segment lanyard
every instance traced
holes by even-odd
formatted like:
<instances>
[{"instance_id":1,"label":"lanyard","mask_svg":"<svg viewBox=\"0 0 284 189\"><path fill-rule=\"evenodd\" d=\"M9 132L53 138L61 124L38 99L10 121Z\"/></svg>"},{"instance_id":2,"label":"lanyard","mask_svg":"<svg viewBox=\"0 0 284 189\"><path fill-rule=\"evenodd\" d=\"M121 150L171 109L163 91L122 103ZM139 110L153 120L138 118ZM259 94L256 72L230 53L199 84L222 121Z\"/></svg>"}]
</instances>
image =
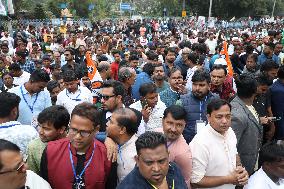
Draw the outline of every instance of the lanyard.
<instances>
[{"instance_id":1,"label":"lanyard","mask_svg":"<svg viewBox=\"0 0 284 189\"><path fill-rule=\"evenodd\" d=\"M9 125L5 126L7 125L1 126L0 125L0 129L2 129L12 127L17 125L21 125L18 123L13 124Z\"/></svg>"},{"instance_id":2,"label":"lanyard","mask_svg":"<svg viewBox=\"0 0 284 189\"><path fill-rule=\"evenodd\" d=\"M120 160L122 163L123 169L125 169L124 162L122 157L122 153L121 149L123 144L122 145L118 145L118 153Z\"/></svg>"},{"instance_id":3,"label":"lanyard","mask_svg":"<svg viewBox=\"0 0 284 189\"><path fill-rule=\"evenodd\" d=\"M72 100L76 101L80 101L82 100L77 98L81 95L81 90L79 89L80 92L75 99L71 98L67 93L67 88L66 91L66 96L70 98Z\"/></svg>"},{"instance_id":4,"label":"lanyard","mask_svg":"<svg viewBox=\"0 0 284 189\"><path fill-rule=\"evenodd\" d=\"M153 188L154 189L160 189L158 188L152 184L148 181L147 181ZM172 188L170 189L174 189L175 187L175 183L173 178L172 184Z\"/></svg>"},{"instance_id":5,"label":"lanyard","mask_svg":"<svg viewBox=\"0 0 284 189\"><path fill-rule=\"evenodd\" d=\"M167 143L167 148L169 148L173 143L174 142L171 142Z\"/></svg>"},{"instance_id":6,"label":"lanyard","mask_svg":"<svg viewBox=\"0 0 284 189\"><path fill-rule=\"evenodd\" d=\"M21 94L25 102L33 114L33 112L34 106L38 98L38 95L39 93L36 94L36 97L31 107L30 105L29 105L23 93L23 86L20 87L21 91Z\"/></svg>"},{"instance_id":7,"label":"lanyard","mask_svg":"<svg viewBox=\"0 0 284 189\"><path fill-rule=\"evenodd\" d=\"M207 100L207 95L204 101L200 101L200 120L202 120L203 107Z\"/></svg>"},{"instance_id":8,"label":"lanyard","mask_svg":"<svg viewBox=\"0 0 284 189\"><path fill-rule=\"evenodd\" d=\"M76 182L76 184L80 182L79 181L82 177L82 176L86 170L86 169L90 164L92 160L94 153L94 151L96 147L95 142L94 144L94 148L92 152L92 154L89 160L86 165L82 171L78 176L76 173L76 172L72 156L72 153L70 147L70 142L68 146L69 150L69 154L72 167L73 172Z\"/></svg>"}]
</instances>

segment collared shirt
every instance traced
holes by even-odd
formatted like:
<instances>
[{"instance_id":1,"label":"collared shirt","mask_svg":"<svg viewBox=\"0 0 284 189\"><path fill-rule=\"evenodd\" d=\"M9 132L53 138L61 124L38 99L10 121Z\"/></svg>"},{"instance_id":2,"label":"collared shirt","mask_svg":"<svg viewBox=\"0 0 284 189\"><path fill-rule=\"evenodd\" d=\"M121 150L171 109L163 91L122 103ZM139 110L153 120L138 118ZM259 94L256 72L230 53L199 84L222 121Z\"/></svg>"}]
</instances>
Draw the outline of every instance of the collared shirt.
<instances>
[{"instance_id":1,"label":"collared shirt","mask_svg":"<svg viewBox=\"0 0 284 189\"><path fill-rule=\"evenodd\" d=\"M16 121L12 121L8 122L0 124L0 138L3 139L7 140L17 145L20 149L23 154L27 154L27 147L29 143L29 142L38 137L38 134L35 128L29 125L22 125L20 122Z\"/></svg>"},{"instance_id":2,"label":"collared shirt","mask_svg":"<svg viewBox=\"0 0 284 189\"><path fill-rule=\"evenodd\" d=\"M170 86L168 82L164 81L163 80L163 85L160 87L157 86L157 92L160 93L165 90L169 88Z\"/></svg>"},{"instance_id":3,"label":"collared shirt","mask_svg":"<svg viewBox=\"0 0 284 189\"><path fill-rule=\"evenodd\" d=\"M189 145L191 149L192 153L192 171L191 182L196 183L200 182L204 176L226 176L230 174L236 167L237 144L237 140L233 130L230 127L224 136L215 131L209 124L199 132L195 136ZM233 189L236 187L231 184L225 184L220 186L211 188L218 189Z\"/></svg>"},{"instance_id":4,"label":"collared shirt","mask_svg":"<svg viewBox=\"0 0 284 189\"><path fill-rule=\"evenodd\" d=\"M37 188L46 189L51 189L51 188L50 184L38 175L33 172L34 171L28 170L27 171L27 176L25 186L29 188L30 189L39 189Z\"/></svg>"},{"instance_id":5,"label":"collared shirt","mask_svg":"<svg viewBox=\"0 0 284 189\"><path fill-rule=\"evenodd\" d=\"M186 87L190 92L192 88L192 78L195 72L198 68L199 67L195 66L191 68L188 68L187 72L186 81L187 79Z\"/></svg>"},{"instance_id":6,"label":"collared shirt","mask_svg":"<svg viewBox=\"0 0 284 189\"><path fill-rule=\"evenodd\" d=\"M40 138L39 138L32 140L29 144L27 149L27 153L28 157L27 162L29 169L33 171L37 174L39 174L40 170L40 165L42 154L47 144L48 143L43 143Z\"/></svg>"},{"instance_id":7,"label":"collared shirt","mask_svg":"<svg viewBox=\"0 0 284 189\"><path fill-rule=\"evenodd\" d=\"M17 77L13 77L14 79L13 83L14 85L18 85L18 86L22 85L27 82L29 81L30 77L31 74L25 71L23 71L23 74L21 76Z\"/></svg>"},{"instance_id":8,"label":"collared shirt","mask_svg":"<svg viewBox=\"0 0 284 189\"><path fill-rule=\"evenodd\" d=\"M274 54L273 53L272 57L268 57L262 53L259 57L258 55L258 64L261 65L266 61L266 60L271 59L276 63L280 65L281 60L280 59L279 57Z\"/></svg>"},{"instance_id":9,"label":"collared shirt","mask_svg":"<svg viewBox=\"0 0 284 189\"><path fill-rule=\"evenodd\" d=\"M257 172L256 172L249 178L248 183L244 188L245 189L283 189L284 187L284 179L280 179L279 181L279 185L276 185L267 175L261 167Z\"/></svg>"},{"instance_id":10,"label":"collared shirt","mask_svg":"<svg viewBox=\"0 0 284 189\"><path fill-rule=\"evenodd\" d=\"M232 77L228 75L225 80L221 87L219 89L219 87L212 84L211 83L210 90L211 92L219 95L221 99L228 100L233 96L235 95L235 92L233 88L233 79Z\"/></svg>"},{"instance_id":11,"label":"collared shirt","mask_svg":"<svg viewBox=\"0 0 284 189\"><path fill-rule=\"evenodd\" d=\"M35 72L35 65L33 61L29 61L27 60L24 64L20 63L18 63L20 66L21 70L25 71L31 74L34 70Z\"/></svg>"},{"instance_id":12,"label":"collared shirt","mask_svg":"<svg viewBox=\"0 0 284 189\"><path fill-rule=\"evenodd\" d=\"M30 95L29 93L24 86L25 85L20 85L22 86L15 87L9 90L8 92L14 93L20 97L21 99L19 106L19 116L18 121L23 124L28 125L37 126L37 118L38 114L46 108L51 106L51 100L49 92L47 90L41 91L38 93Z\"/></svg>"},{"instance_id":13,"label":"collared shirt","mask_svg":"<svg viewBox=\"0 0 284 189\"><path fill-rule=\"evenodd\" d=\"M161 101L163 101L168 108L170 106L176 104L177 100L179 100L180 96L180 94L172 89L170 86L169 88L161 92L160 95Z\"/></svg>"},{"instance_id":14,"label":"collared shirt","mask_svg":"<svg viewBox=\"0 0 284 189\"><path fill-rule=\"evenodd\" d=\"M120 145L118 150L117 165L118 163L117 169L117 173L119 181L120 182L132 171L135 166L136 163L134 158L137 154L135 146L135 143L138 137L136 136L138 135L133 135L126 143L121 146Z\"/></svg>"},{"instance_id":15,"label":"collared shirt","mask_svg":"<svg viewBox=\"0 0 284 189\"><path fill-rule=\"evenodd\" d=\"M86 102L93 103L93 98L92 94L88 88L80 86L78 86L78 90L74 93L69 92L67 89L65 89L58 94L56 104L64 106L68 111L71 114L76 105L81 104L79 103Z\"/></svg>"}]
</instances>

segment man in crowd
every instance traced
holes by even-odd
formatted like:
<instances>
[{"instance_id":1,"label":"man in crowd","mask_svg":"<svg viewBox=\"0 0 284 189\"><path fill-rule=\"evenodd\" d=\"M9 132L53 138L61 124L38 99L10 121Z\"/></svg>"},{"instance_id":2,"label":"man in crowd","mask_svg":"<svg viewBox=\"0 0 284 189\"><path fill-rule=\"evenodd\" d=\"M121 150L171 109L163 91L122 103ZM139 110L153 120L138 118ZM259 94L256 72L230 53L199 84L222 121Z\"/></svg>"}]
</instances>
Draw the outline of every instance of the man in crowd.
<instances>
[{"instance_id":1,"label":"man in crowd","mask_svg":"<svg viewBox=\"0 0 284 189\"><path fill-rule=\"evenodd\" d=\"M260 68L260 72L264 73L270 80L273 80L277 78L277 74L279 69L279 65L275 62L274 61L269 59L270 60L267 60L262 64Z\"/></svg>"},{"instance_id":2,"label":"man in crowd","mask_svg":"<svg viewBox=\"0 0 284 189\"><path fill-rule=\"evenodd\" d=\"M262 144L263 128L260 124L258 114L253 106L253 102L256 95L257 89L257 84L255 79L250 75L244 74L239 77L236 81L237 91L237 96L233 99L231 103L232 107L232 128L236 134L237 140L237 147L240 157L242 165L244 166L250 175L254 172L257 166L258 152Z\"/></svg>"},{"instance_id":3,"label":"man in crowd","mask_svg":"<svg viewBox=\"0 0 284 189\"><path fill-rule=\"evenodd\" d=\"M22 85L27 82L28 82L31 74L21 69L19 64L14 63L10 65L9 68L11 76L14 78L13 83L15 85L20 86L18 85Z\"/></svg>"},{"instance_id":4,"label":"man in crowd","mask_svg":"<svg viewBox=\"0 0 284 189\"><path fill-rule=\"evenodd\" d=\"M172 47L165 50L165 64L164 62L163 66L165 73L166 76L169 77L169 74L171 70L175 67L174 64L174 62L176 58L176 53L175 48Z\"/></svg>"},{"instance_id":5,"label":"man in crowd","mask_svg":"<svg viewBox=\"0 0 284 189\"><path fill-rule=\"evenodd\" d=\"M0 138L8 140L18 145L20 148L23 154L26 154L26 150L28 145L31 140L35 139L38 135L36 129L29 125L22 125L20 122L16 121L19 115L19 104L21 100L20 97L15 94L7 92L3 93L0 93Z\"/></svg>"},{"instance_id":6,"label":"man in crowd","mask_svg":"<svg viewBox=\"0 0 284 189\"><path fill-rule=\"evenodd\" d=\"M65 88L65 89L58 94L56 104L64 106L68 111L71 115L71 113L75 106L83 102L87 102L91 103L93 102L93 98L92 94L89 90L89 89L85 87L79 86L79 80L77 76L73 70L69 70L64 73L63 77Z\"/></svg>"},{"instance_id":7,"label":"man in crowd","mask_svg":"<svg viewBox=\"0 0 284 189\"><path fill-rule=\"evenodd\" d=\"M28 157L27 162L30 170L34 171L35 173L39 174L40 169L40 165L42 153L44 150L47 144L47 142L54 141L66 137L66 128L67 130L69 124L70 116L67 110L62 106L55 105L47 108L40 113L37 119L38 119L38 128L39 138L36 139L30 142L28 146L27 153Z\"/></svg>"},{"instance_id":8,"label":"man in crowd","mask_svg":"<svg viewBox=\"0 0 284 189\"><path fill-rule=\"evenodd\" d=\"M245 65L242 73L245 74L245 73L249 74L253 74L251 75L255 76L260 73L260 67L257 63L257 61L258 55L254 53L248 55L246 61L246 65Z\"/></svg>"},{"instance_id":9,"label":"man in crowd","mask_svg":"<svg viewBox=\"0 0 284 189\"><path fill-rule=\"evenodd\" d=\"M240 185L242 186L246 184L248 179L248 173L240 164L236 146L237 140L234 132L231 127L231 105L227 101L220 99L213 99L208 105L207 109L208 125L198 133L193 139L190 144L192 152L192 159L193 163L191 180L193 187L200 188L209 188L220 189L224 188L229 189L235 189L235 185Z\"/></svg>"},{"instance_id":10,"label":"man in crowd","mask_svg":"<svg viewBox=\"0 0 284 189\"><path fill-rule=\"evenodd\" d=\"M130 189L135 188L139 189L162 188L171 188L186 189L187 187L180 170L176 165L176 164L169 161L169 153L167 147L167 141L163 134L155 132L146 132L139 137L135 143L137 155L135 156L136 166L125 178L116 189Z\"/></svg>"},{"instance_id":11,"label":"man in crowd","mask_svg":"<svg viewBox=\"0 0 284 189\"><path fill-rule=\"evenodd\" d=\"M49 75L43 70L37 70L32 73L28 82L23 85L10 89L9 92L17 94L21 99L21 101L19 107L19 116L18 121L23 124L31 125L35 127L37 126L37 117L40 112L51 105L51 100L50 95L48 91L43 89L47 86L47 84L50 79Z\"/></svg>"},{"instance_id":12,"label":"man in crowd","mask_svg":"<svg viewBox=\"0 0 284 189\"><path fill-rule=\"evenodd\" d=\"M4 72L6 73L3 73L1 77L2 77L3 85L0 89L0 91L5 92L6 92L10 89L17 86L18 85L14 85L13 83L14 79L13 78L9 72Z\"/></svg>"},{"instance_id":13,"label":"man in crowd","mask_svg":"<svg viewBox=\"0 0 284 189\"><path fill-rule=\"evenodd\" d=\"M27 55L25 52L21 51L16 51L15 54L14 58L15 60L14 62L20 65L20 67L22 70L27 72L31 74L35 69L35 65L34 62L30 61L29 61L26 59Z\"/></svg>"},{"instance_id":14,"label":"man in crowd","mask_svg":"<svg viewBox=\"0 0 284 189\"><path fill-rule=\"evenodd\" d=\"M118 79L123 85L125 90L125 94L123 98L123 104L127 107L134 103L134 100L132 94L132 86L134 83L136 79L136 73L134 69L130 67L121 67L119 70L118 75Z\"/></svg>"},{"instance_id":15,"label":"man in crowd","mask_svg":"<svg viewBox=\"0 0 284 189\"><path fill-rule=\"evenodd\" d=\"M182 105L185 109L187 113L186 126L184 130L183 135L188 144L191 141L195 135L201 128L205 127L207 121L206 112L207 105L210 100L217 97L216 95L211 93L210 90L210 81L211 83L210 75L204 71L200 70L197 70L194 74L192 78L192 91L184 95L181 95L179 104L181 102Z\"/></svg>"},{"instance_id":16,"label":"man in crowd","mask_svg":"<svg viewBox=\"0 0 284 189\"><path fill-rule=\"evenodd\" d=\"M42 178L33 172L29 170L27 170L26 159L27 158L22 157L21 153L20 152L20 148L15 144L9 141L2 139L0 139L0 166L1 164L0 171L0 184L1 188L10 189L23 189L21 188L28 189L39 189L37 188L46 189L51 189L50 185Z\"/></svg>"},{"instance_id":17,"label":"man in crowd","mask_svg":"<svg viewBox=\"0 0 284 189\"><path fill-rule=\"evenodd\" d=\"M166 78L163 66L162 64L157 64L156 66L155 64L153 75L153 79L155 84L157 88L157 92L159 93L167 89L168 87L169 89L169 84L166 80Z\"/></svg>"},{"instance_id":18,"label":"man in crowd","mask_svg":"<svg viewBox=\"0 0 284 189\"><path fill-rule=\"evenodd\" d=\"M40 173L43 178L49 182L52 188L88 188L105 189L107 180L110 170L111 163L107 159L106 149L105 146L94 138L100 127L100 120L96 118L101 117L101 114L94 105L87 103L83 103L76 106L72 111L70 124L68 138L55 141L49 142L42 155L40 169Z\"/></svg>"},{"instance_id":19,"label":"man in crowd","mask_svg":"<svg viewBox=\"0 0 284 189\"><path fill-rule=\"evenodd\" d=\"M273 61L279 65L280 65L280 58L274 54L274 52L275 44L273 42L269 42L265 44L264 47L262 54L258 57L258 64L262 65L265 61L272 59Z\"/></svg>"},{"instance_id":20,"label":"man in crowd","mask_svg":"<svg viewBox=\"0 0 284 189\"><path fill-rule=\"evenodd\" d=\"M108 81L111 77L111 74L110 63L106 61L103 61L99 62L97 69L104 83L107 79Z\"/></svg>"},{"instance_id":21,"label":"man in crowd","mask_svg":"<svg viewBox=\"0 0 284 189\"><path fill-rule=\"evenodd\" d=\"M47 85L47 90L49 91L51 99L52 105L55 105L56 103L58 94L62 91L60 87L60 85L58 81L52 80L53 81L49 81Z\"/></svg>"},{"instance_id":22,"label":"man in crowd","mask_svg":"<svg viewBox=\"0 0 284 189\"><path fill-rule=\"evenodd\" d=\"M118 75L119 65L121 61L120 51L116 50L115 49L112 53L113 56L115 60L111 65L111 78L115 80L118 80Z\"/></svg>"}]
</instances>

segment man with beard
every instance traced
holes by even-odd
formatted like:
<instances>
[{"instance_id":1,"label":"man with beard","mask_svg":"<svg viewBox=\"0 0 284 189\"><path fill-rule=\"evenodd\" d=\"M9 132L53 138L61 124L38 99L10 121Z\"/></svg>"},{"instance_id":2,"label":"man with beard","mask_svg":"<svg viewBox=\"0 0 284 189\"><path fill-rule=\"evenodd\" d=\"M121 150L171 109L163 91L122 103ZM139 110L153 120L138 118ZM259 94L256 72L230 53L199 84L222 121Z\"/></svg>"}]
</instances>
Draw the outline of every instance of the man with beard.
<instances>
[{"instance_id":1,"label":"man with beard","mask_svg":"<svg viewBox=\"0 0 284 189\"><path fill-rule=\"evenodd\" d=\"M268 43L264 45L263 53L258 57L258 64L262 65L266 60L271 59L279 65L280 65L280 58L274 54L274 50L275 46L274 43L270 42L268 42Z\"/></svg>"},{"instance_id":2,"label":"man with beard","mask_svg":"<svg viewBox=\"0 0 284 189\"><path fill-rule=\"evenodd\" d=\"M253 54L249 54L247 57L246 61L246 65L244 67L242 74L246 74L244 73L250 74L254 76L258 75L260 72L260 67L257 63L257 61L258 55L254 53Z\"/></svg>"},{"instance_id":3,"label":"man with beard","mask_svg":"<svg viewBox=\"0 0 284 189\"><path fill-rule=\"evenodd\" d=\"M156 66L155 64L153 75L153 79L155 84L157 88L157 92L159 93L169 88L170 87L168 82L165 81L165 74L164 69L162 64L157 64Z\"/></svg>"},{"instance_id":4,"label":"man with beard","mask_svg":"<svg viewBox=\"0 0 284 189\"><path fill-rule=\"evenodd\" d=\"M56 103L58 94L61 92L60 84L57 81L53 80L51 81L49 81L47 85L47 90L49 91L51 99L52 105L55 105Z\"/></svg>"},{"instance_id":5,"label":"man with beard","mask_svg":"<svg viewBox=\"0 0 284 189\"><path fill-rule=\"evenodd\" d=\"M176 58L176 53L175 48L172 47L165 50L165 64L164 62L163 66L165 73L166 76L169 77L169 74L171 70L175 67L174 62Z\"/></svg>"},{"instance_id":6,"label":"man with beard","mask_svg":"<svg viewBox=\"0 0 284 189\"><path fill-rule=\"evenodd\" d=\"M22 152L22 153L26 154L26 149L28 145L29 142L34 139L38 136L36 129L29 125L22 125L20 122L16 121L19 115L19 104L21 100L20 97L13 93L6 92L4 93L0 93L0 138L3 139L8 140L13 143L17 144L20 148Z\"/></svg>"},{"instance_id":7,"label":"man with beard","mask_svg":"<svg viewBox=\"0 0 284 189\"><path fill-rule=\"evenodd\" d=\"M218 96L210 92L210 85L211 79L209 74L202 70L197 70L192 77L192 91L184 95L181 95L180 100L185 109L187 113L186 124L183 134L184 137L188 144L191 140L192 140L196 133L206 126L207 120L206 113L207 109L207 105L210 100L217 97Z\"/></svg>"}]
</instances>

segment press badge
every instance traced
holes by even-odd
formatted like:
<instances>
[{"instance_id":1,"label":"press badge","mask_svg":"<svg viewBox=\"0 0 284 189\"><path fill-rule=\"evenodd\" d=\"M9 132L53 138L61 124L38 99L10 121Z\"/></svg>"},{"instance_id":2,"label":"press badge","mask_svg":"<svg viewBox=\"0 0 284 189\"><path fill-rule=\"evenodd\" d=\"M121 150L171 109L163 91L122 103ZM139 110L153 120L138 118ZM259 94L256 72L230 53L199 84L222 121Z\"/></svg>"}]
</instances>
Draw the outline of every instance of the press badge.
<instances>
[{"instance_id":1,"label":"press badge","mask_svg":"<svg viewBox=\"0 0 284 189\"><path fill-rule=\"evenodd\" d=\"M196 120L196 126L195 124L196 130L197 134L198 133L204 128L205 128L206 124L206 122L202 120Z\"/></svg>"}]
</instances>

